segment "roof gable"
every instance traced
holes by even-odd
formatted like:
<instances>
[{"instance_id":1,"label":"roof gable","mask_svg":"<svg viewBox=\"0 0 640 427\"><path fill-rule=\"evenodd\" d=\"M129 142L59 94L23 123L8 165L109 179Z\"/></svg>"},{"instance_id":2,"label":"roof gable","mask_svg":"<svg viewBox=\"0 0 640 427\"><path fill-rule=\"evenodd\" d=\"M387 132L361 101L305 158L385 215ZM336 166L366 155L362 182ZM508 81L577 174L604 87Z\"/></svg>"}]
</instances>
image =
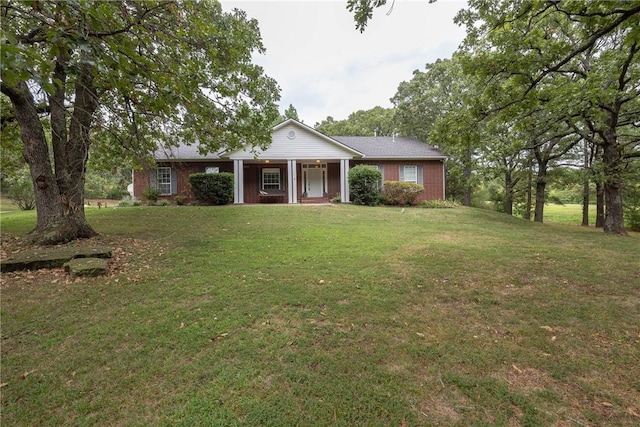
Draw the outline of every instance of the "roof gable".
<instances>
[{"instance_id":1,"label":"roof gable","mask_svg":"<svg viewBox=\"0 0 640 427\"><path fill-rule=\"evenodd\" d=\"M319 132L312 128L293 119L289 119L273 127L272 141L269 147L263 150L258 148L237 150L224 154L222 158L249 160L256 159L292 159L303 160L326 159L349 159L362 157L362 153L357 150Z\"/></svg>"}]
</instances>

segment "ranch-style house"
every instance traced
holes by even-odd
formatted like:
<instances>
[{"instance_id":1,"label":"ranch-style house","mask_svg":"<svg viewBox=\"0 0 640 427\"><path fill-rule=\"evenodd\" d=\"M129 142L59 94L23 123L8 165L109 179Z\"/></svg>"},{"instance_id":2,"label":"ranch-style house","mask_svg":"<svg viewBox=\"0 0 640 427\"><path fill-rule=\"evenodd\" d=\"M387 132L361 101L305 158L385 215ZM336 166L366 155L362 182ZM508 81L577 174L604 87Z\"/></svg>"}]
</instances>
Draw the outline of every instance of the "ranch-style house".
<instances>
[{"instance_id":1,"label":"ranch-style house","mask_svg":"<svg viewBox=\"0 0 640 427\"><path fill-rule=\"evenodd\" d=\"M238 150L200 155L197 145L183 145L167 150L158 150L154 156L157 168L135 171L133 175L133 197L141 198L146 186L158 187L162 198L171 199L177 195L184 195L189 199L189 174L229 172L234 174L234 204L275 203L324 203L337 196L344 202L349 201L348 170L356 165L365 164L377 167L382 173L383 181L406 181L422 185L424 190L415 201L445 200L445 157L442 152L424 143L411 138L364 136L353 137L335 136L329 137L304 124L289 118L273 128L271 145L265 150Z\"/></svg>"}]
</instances>

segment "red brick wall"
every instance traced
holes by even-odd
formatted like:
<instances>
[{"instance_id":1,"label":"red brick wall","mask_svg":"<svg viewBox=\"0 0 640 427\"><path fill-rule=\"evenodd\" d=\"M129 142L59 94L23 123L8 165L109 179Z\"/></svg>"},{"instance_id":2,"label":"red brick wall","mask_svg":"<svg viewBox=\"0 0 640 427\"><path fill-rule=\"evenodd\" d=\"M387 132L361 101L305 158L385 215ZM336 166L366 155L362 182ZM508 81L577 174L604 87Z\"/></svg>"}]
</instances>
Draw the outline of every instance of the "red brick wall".
<instances>
[{"instance_id":1,"label":"red brick wall","mask_svg":"<svg viewBox=\"0 0 640 427\"><path fill-rule=\"evenodd\" d=\"M418 183L424 186L424 192L417 197L416 203L431 200L445 200L443 176L444 164L441 160L421 160L419 161L354 161L350 163L352 167L359 164L382 165L384 170L384 181L399 181L399 175L400 167L406 165L413 165L422 166L423 174L423 183Z\"/></svg>"}]
</instances>

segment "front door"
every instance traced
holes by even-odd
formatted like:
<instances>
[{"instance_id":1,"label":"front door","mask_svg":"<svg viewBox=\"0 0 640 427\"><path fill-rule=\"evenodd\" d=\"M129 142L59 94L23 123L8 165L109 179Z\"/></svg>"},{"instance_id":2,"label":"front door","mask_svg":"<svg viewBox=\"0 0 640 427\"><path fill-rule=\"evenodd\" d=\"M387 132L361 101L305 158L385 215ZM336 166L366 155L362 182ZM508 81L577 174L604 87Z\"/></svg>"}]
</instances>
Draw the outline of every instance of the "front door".
<instances>
[{"instance_id":1,"label":"front door","mask_svg":"<svg viewBox=\"0 0 640 427\"><path fill-rule=\"evenodd\" d=\"M308 168L307 170L306 189L307 197L320 197L324 196L324 188L323 169Z\"/></svg>"}]
</instances>

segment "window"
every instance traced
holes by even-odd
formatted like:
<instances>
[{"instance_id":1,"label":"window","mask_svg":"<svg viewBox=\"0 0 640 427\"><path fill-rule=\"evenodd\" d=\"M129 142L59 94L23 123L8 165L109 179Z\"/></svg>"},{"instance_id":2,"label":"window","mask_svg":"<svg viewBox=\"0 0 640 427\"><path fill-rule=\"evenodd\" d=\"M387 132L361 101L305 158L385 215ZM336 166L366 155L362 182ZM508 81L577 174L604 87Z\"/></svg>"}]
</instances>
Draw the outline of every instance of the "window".
<instances>
[{"instance_id":1,"label":"window","mask_svg":"<svg viewBox=\"0 0 640 427\"><path fill-rule=\"evenodd\" d=\"M208 174L219 173L219 167L212 167L210 166L205 168L205 173Z\"/></svg>"},{"instance_id":2,"label":"window","mask_svg":"<svg viewBox=\"0 0 640 427\"><path fill-rule=\"evenodd\" d=\"M171 179L172 175L170 167L161 167L156 170L156 186L162 195L166 195L171 194Z\"/></svg>"},{"instance_id":3,"label":"window","mask_svg":"<svg viewBox=\"0 0 640 427\"><path fill-rule=\"evenodd\" d=\"M401 176L401 181L416 183L418 183L418 175L417 166L413 165L407 165L402 167L404 169L400 172L404 172Z\"/></svg>"},{"instance_id":4,"label":"window","mask_svg":"<svg viewBox=\"0 0 640 427\"><path fill-rule=\"evenodd\" d=\"M262 168L262 190L275 189L280 189L280 168Z\"/></svg>"},{"instance_id":5,"label":"window","mask_svg":"<svg viewBox=\"0 0 640 427\"><path fill-rule=\"evenodd\" d=\"M381 190L383 189L384 181L384 166L382 165L372 165L377 168L380 173L381 177L379 183L379 189Z\"/></svg>"}]
</instances>

